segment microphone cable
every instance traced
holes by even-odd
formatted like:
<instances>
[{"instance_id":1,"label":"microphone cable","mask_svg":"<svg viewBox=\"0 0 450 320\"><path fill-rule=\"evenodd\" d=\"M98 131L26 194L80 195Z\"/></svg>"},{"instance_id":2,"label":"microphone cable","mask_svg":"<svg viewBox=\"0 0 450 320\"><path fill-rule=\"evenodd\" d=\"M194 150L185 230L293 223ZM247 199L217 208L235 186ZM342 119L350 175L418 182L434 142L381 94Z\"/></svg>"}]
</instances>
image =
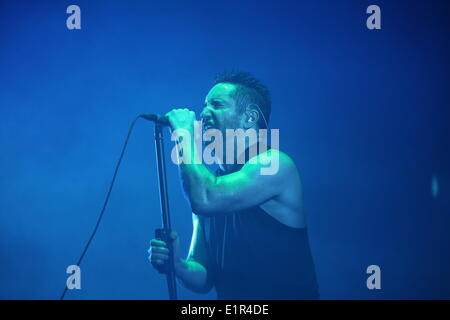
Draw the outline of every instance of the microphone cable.
<instances>
[{"instance_id":1,"label":"microphone cable","mask_svg":"<svg viewBox=\"0 0 450 320\"><path fill-rule=\"evenodd\" d=\"M137 121L142 115L138 115L132 122L129 128L128 133L124 142L120 156L117 162L111 182L104 202L103 206L99 215L95 226L77 262L77 266L80 266L83 259L97 231L104 214L106 208L109 201L110 195L116 179L118 171L120 166L132 132ZM60 297L60 300L64 300L65 295L68 289L67 283Z\"/></svg>"}]
</instances>

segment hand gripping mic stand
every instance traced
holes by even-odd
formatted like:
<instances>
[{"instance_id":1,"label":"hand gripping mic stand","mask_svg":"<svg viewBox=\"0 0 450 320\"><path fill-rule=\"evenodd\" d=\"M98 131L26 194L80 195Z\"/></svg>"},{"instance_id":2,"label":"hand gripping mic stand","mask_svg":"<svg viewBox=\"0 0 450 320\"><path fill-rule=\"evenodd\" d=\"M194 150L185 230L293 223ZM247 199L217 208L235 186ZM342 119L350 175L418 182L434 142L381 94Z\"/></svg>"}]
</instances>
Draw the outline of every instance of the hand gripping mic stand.
<instances>
[{"instance_id":1,"label":"hand gripping mic stand","mask_svg":"<svg viewBox=\"0 0 450 320\"><path fill-rule=\"evenodd\" d=\"M155 141L157 164L160 199L161 214L163 227L155 230L155 238L166 242L169 250L169 258L168 262L163 268L162 273L165 273L167 282L170 300L177 300L176 280L175 273L174 262L173 241L170 237L171 229L168 195L166 173L163 132L163 127L171 125L165 116L154 114L142 114L138 117L154 122L155 126Z\"/></svg>"},{"instance_id":2,"label":"hand gripping mic stand","mask_svg":"<svg viewBox=\"0 0 450 320\"><path fill-rule=\"evenodd\" d=\"M170 237L171 228L168 195L164 149L163 130L163 125L155 120L155 141L157 164L160 199L161 213L163 228L157 229L155 231L155 237L166 242L169 249L169 259L167 267L164 271L166 277L170 300L177 300L176 280L174 266L174 256L172 239Z\"/></svg>"},{"instance_id":3,"label":"hand gripping mic stand","mask_svg":"<svg viewBox=\"0 0 450 320\"><path fill-rule=\"evenodd\" d=\"M134 119L131 124L114 171L113 177L111 182L101 211L94 228L77 262L77 266L80 266L87 251L98 229L108 203L117 175L121 163L130 137L136 122L140 117L155 123L155 140L160 197L160 201L162 218L163 228L154 230L156 238L165 241L169 249L169 260L161 272L166 274L167 282L169 293L169 299L173 300L177 299L176 283L174 263L173 245L173 241L170 237L171 229L167 188L166 172L164 155L163 132L163 126L168 126L169 122L167 118L163 116L152 114L141 114ZM63 300L68 289L66 284L59 300Z\"/></svg>"}]
</instances>

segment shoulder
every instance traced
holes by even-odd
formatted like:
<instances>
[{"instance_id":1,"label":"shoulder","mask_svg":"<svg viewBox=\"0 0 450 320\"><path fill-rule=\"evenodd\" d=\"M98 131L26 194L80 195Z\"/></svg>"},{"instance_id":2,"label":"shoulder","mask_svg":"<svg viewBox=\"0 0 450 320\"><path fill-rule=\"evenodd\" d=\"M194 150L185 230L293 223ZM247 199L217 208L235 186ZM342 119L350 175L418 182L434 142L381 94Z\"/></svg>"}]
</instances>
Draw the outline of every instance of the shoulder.
<instances>
[{"instance_id":1,"label":"shoulder","mask_svg":"<svg viewBox=\"0 0 450 320\"><path fill-rule=\"evenodd\" d=\"M296 228L305 227L305 219L303 211L302 187L298 170L294 160L290 156L283 152L278 150L268 150L267 157L274 159L278 159L279 167L278 173L271 178L272 180L267 184L277 189L277 196L264 203L261 208L270 215L285 225Z\"/></svg>"},{"instance_id":2,"label":"shoulder","mask_svg":"<svg viewBox=\"0 0 450 320\"><path fill-rule=\"evenodd\" d=\"M298 170L294 160L287 154L277 149L270 149L266 151L259 154L253 158L248 162L249 166L253 165L260 170L261 175L272 176L278 179L287 177L298 176Z\"/></svg>"},{"instance_id":3,"label":"shoulder","mask_svg":"<svg viewBox=\"0 0 450 320\"><path fill-rule=\"evenodd\" d=\"M267 157L272 158L278 158L280 162L280 166L281 165L287 169L296 169L296 166L294 160L287 154L277 149L269 149L264 153Z\"/></svg>"}]
</instances>

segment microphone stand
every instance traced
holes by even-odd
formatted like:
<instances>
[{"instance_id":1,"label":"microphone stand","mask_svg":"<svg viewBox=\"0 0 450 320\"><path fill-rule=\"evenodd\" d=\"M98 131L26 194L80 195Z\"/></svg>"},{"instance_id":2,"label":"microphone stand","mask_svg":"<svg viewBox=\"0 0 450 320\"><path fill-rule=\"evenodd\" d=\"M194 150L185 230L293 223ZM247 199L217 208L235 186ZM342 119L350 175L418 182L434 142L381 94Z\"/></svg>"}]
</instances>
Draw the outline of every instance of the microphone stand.
<instances>
[{"instance_id":1,"label":"microphone stand","mask_svg":"<svg viewBox=\"0 0 450 320\"><path fill-rule=\"evenodd\" d=\"M157 164L160 199L161 214L163 227L162 229L156 229L155 232L156 238L165 241L169 249L169 256L168 267L165 271L169 295L169 300L177 300L177 293L175 272L174 263L174 256L172 239L170 239L171 226L170 219L169 205L167 185L165 160L163 134L163 126L159 123L155 121L155 141Z\"/></svg>"}]
</instances>

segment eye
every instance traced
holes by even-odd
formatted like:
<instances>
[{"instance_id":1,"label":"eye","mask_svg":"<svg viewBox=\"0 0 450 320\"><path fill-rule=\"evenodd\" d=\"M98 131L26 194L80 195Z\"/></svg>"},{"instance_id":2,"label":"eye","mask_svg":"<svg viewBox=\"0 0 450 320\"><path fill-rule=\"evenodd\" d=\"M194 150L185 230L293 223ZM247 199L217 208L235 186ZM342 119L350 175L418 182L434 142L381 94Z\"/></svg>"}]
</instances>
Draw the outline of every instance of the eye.
<instances>
[{"instance_id":1,"label":"eye","mask_svg":"<svg viewBox=\"0 0 450 320\"><path fill-rule=\"evenodd\" d=\"M211 104L214 106L212 107L223 107L224 106L223 103L217 101L213 101Z\"/></svg>"}]
</instances>

